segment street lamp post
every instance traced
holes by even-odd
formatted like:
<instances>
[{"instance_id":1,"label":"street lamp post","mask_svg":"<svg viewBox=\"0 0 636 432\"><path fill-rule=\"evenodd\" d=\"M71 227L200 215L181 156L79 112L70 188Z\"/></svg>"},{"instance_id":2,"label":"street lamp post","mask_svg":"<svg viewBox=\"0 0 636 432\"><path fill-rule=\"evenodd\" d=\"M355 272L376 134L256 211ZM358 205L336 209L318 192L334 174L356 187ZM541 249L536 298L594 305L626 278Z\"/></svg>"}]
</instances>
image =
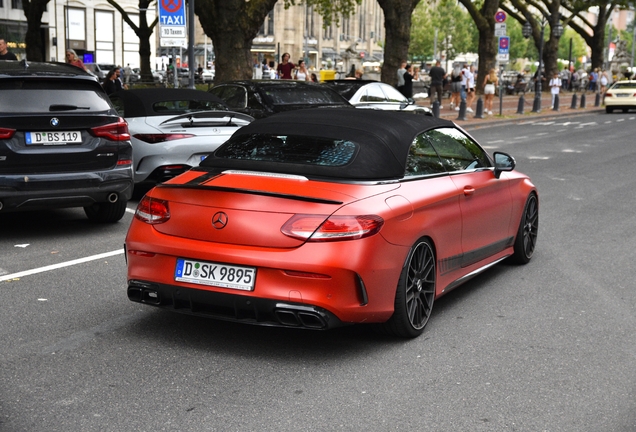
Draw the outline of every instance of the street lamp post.
<instances>
[{"instance_id":1,"label":"street lamp post","mask_svg":"<svg viewBox=\"0 0 636 432\"><path fill-rule=\"evenodd\" d=\"M544 41L545 27L547 23L545 17L542 17L540 24L541 28L539 50L539 64L537 72L537 82L535 88L535 95L532 112L538 113L541 109L542 76L541 75L543 67L543 55ZM563 27L558 20L557 24L552 27L552 35L559 39L563 32ZM522 29L523 36L527 39L532 35L532 28L529 22L527 20Z\"/></svg>"}]
</instances>

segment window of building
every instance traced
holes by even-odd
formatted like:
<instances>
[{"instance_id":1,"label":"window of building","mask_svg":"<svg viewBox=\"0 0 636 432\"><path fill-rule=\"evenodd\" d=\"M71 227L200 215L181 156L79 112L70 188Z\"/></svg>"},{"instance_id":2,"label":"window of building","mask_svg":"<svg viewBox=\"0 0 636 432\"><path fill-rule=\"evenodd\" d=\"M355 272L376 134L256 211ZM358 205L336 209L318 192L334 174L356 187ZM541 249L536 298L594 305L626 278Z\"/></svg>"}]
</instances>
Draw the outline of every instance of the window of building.
<instances>
[{"instance_id":1,"label":"window of building","mask_svg":"<svg viewBox=\"0 0 636 432\"><path fill-rule=\"evenodd\" d=\"M264 24L260 27L258 35L273 35L274 33L274 10L271 10L265 19Z\"/></svg>"},{"instance_id":2,"label":"window of building","mask_svg":"<svg viewBox=\"0 0 636 432\"><path fill-rule=\"evenodd\" d=\"M130 26L122 18L123 38L123 61L122 66L131 65L131 67L139 67L140 65L139 47L140 45L138 36ZM139 25L139 14L129 14L128 16L135 25Z\"/></svg>"},{"instance_id":3,"label":"window of building","mask_svg":"<svg viewBox=\"0 0 636 432\"><path fill-rule=\"evenodd\" d=\"M96 63L107 64L115 64L114 29L114 13L110 11L101 11L95 10L95 45Z\"/></svg>"},{"instance_id":4,"label":"window of building","mask_svg":"<svg viewBox=\"0 0 636 432\"><path fill-rule=\"evenodd\" d=\"M11 0L11 8L14 9L18 9L22 10L23 8L22 4L22 0Z\"/></svg>"}]
</instances>

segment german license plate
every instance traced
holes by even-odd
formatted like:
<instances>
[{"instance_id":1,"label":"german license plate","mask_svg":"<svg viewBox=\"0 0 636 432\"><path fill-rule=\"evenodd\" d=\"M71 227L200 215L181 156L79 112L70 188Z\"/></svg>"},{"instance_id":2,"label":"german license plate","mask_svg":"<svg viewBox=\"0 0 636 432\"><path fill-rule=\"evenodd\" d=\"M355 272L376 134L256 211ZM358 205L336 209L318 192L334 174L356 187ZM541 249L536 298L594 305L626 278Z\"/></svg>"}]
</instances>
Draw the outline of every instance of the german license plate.
<instances>
[{"instance_id":1,"label":"german license plate","mask_svg":"<svg viewBox=\"0 0 636 432\"><path fill-rule=\"evenodd\" d=\"M227 288L246 291L252 291L254 288L256 269L249 267L235 266L224 264L178 258L175 271L175 280L183 282Z\"/></svg>"},{"instance_id":2,"label":"german license plate","mask_svg":"<svg viewBox=\"0 0 636 432\"><path fill-rule=\"evenodd\" d=\"M82 142L81 132L77 131L57 131L55 132L26 132L25 135L27 145L61 145L78 143Z\"/></svg>"},{"instance_id":3,"label":"german license plate","mask_svg":"<svg viewBox=\"0 0 636 432\"><path fill-rule=\"evenodd\" d=\"M630 94L624 93L616 93L616 96L619 97L626 97L630 96Z\"/></svg>"}]
</instances>

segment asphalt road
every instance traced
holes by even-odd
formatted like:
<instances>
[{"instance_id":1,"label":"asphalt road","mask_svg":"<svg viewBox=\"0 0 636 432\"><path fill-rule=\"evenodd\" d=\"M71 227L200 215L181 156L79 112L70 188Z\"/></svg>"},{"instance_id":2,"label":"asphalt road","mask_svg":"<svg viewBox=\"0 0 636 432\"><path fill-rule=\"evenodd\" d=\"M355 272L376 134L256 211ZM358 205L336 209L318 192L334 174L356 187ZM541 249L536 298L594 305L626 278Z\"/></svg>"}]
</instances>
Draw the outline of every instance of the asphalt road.
<instances>
[{"instance_id":1,"label":"asphalt road","mask_svg":"<svg viewBox=\"0 0 636 432\"><path fill-rule=\"evenodd\" d=\"M490 151L503 150L516 157L518 169L531 175L540 192L540 224L538 249L528 266L499 265L438 300L425 334L415 340L397 340L358 326L322 332L264 328L207 320L148 308L127 301L125 261L121 250L131 213L119 224L102 226L89 223L80 209L0 216L0 431L404 431L606 431L629 432L636 430L636 305L633 272L636 217L634 213L636 149L634 142L636 113L611 115L597 114L468 130Z\"/></svg>"}]
</instances>

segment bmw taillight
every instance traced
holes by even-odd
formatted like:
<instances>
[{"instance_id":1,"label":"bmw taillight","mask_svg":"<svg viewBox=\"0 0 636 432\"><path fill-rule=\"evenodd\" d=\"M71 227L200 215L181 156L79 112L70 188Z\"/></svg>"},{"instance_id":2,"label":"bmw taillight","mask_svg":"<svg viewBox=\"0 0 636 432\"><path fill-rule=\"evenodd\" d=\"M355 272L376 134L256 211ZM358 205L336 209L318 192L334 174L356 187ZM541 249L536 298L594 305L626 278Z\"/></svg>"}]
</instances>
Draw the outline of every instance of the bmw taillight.
<instances>
[{"instance_id":1,"label":"bmw taillight","mask_svg":"<svg viewBox=\"0 0 636 432\"><path fill-rule=\"evenodd\" d=\"M308 215L300 214L294 216L287 221L281 229L282 233L290 237L311 242L321 242L351 240L360 239L372 236L379 232L384 223L383 219L376 215L344 216L332 216L325 220L325 216L317 215Z\"/></svg>"},{"instance_id":2,"label":"bmw taillight","mask_svg":"<svg viewBox=\"0 0 636 432\"><path fill-rule=\"evenodd\" d=\"M153 197L144 196L138 205L134 217L143 222L150 224L159 224L167 222L170 218L170 214L168 201L152 198Z\"/></svg>"},{"instance_id":3,"label":"bmw taillight","mask_svg":"<svg viewBox=\"0 0 636 432\"><path fill-rule=\"evenodd\" d=\"M122 118L120 117L117 122L105 125L92 128L89 131L93 136L105 138L114 141L125 141L130 139L130 135L127 122Z\"/></svg>"},{"instance_id":4,"label":"bmw taillight","mask_svg":"<svg viewBox=\"0 0 636 432\"><path fill-rule=\"evenodd\" d=\"M0 128L0 139L11 139L16 131L15 129L4 128Z\"/></svg>"},{"instance_id":5,"label":"bmw taillight","mask_svg":"<svg viewBox=\"0 0 636 432\"><path fill-rule=\"evenodd\" d=\"M133 138L152 144L154 144L174 140L184 139L196 136L192 134L135 134Z\"/></svg>"}]
</instances>

